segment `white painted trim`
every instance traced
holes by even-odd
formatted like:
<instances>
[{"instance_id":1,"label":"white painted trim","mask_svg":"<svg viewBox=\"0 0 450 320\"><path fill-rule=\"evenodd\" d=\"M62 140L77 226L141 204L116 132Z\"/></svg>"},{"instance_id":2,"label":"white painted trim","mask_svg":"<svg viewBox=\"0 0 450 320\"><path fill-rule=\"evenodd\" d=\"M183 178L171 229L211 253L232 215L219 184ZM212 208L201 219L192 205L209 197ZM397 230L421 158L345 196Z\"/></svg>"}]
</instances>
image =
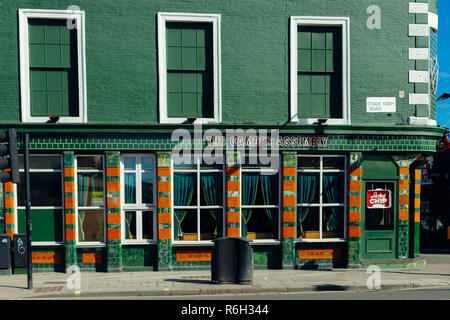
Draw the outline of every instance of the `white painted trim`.
<instances>
[{"instance_id":1,"label":"white painted trim","mask_svg":"<svg viewBox=\"0 0 450 320\"><path fill-rule=\"evenodd\" d=\"M428 105L430 101L429 96L429 94L424 94L412 93L410 94L409 95L409 104L412 105Z\"/></svg>"},{"instance_id":2,"label":"white painted trim","mask_svg":"<svg viewBox=\"0 0 450 320\"><path fill-rule=\"evenodd\" d=\"M428 117L416 117L410 116L412 117L408 117L408 124L410 125L414 125L431 126L436 126L436 120L429 119Z\"/></svg>"},{"instance_id":3,"label":"white painted trim","mask_svg":"<svg viewBox=\"0 0 450 320\"><path fill-rule=\"evenodd\" d=\"M429 58L429 49L427 48L409 48L408 51L409 60L428 60Z\"/></svg>"},{"instance_id":4,"label":"white painted trim","mask_svg":"<svg viewBox=\"0 0 450 320\"><path fill-rule=\"evenodd\" d=\"M429 28L428 24L410 24L409 23L408 34L410 37L421 36L428 37L429 35Z\"/></svg>"},{"instance_id":5,"label":"white painted trim","mask_svg":"<svg viewBox=\"0 0 450 320\"><path fill-rule=\"evenodd\" d=\"M120 159L120 183L121 197L120 195L121 203L121 240L122 244L145 244L156 243L157 237L157 219L156 215L157 209L157 185L156 172L157 166L155 154L122 153ZM153 158L153 204L142 203L142 189L141 191L142 174L151 171L149 170L142 170L141 163L141 157L149 157ZM125 172L132 172L136 173L136 204L125 204ZM137 239L125 239L125 211L136 211L136 227ZM152 218L153 224L153 239L142 239L142 211L151 211L153 214ZM136 164L136 170L124 170L124 157L134 157L137 159Z\"/></svg>"},{"instance_id":6,"label":"white painted trim","mask_svg":"<svg viewBox=\"0 0 450 320\"><path fill-rule=\"evenodd\" d=\"M428 13L429 8L428 7L428 3L420 3L410 2L409 5L409 13Z\"/></svg>"},{"instance_id":7,"label":"white painted trim","mask_svg":"<svg viewBox=\"0 0 450 320\"><path fill-rule=\"evenodd\" d=\"M342 108L343 118L339 119L328 119L326 124L351 124L350 103L350 17L325 17L303 16L291 16L290 23L290 59L291 63L290 70L290 96L291 100L290 104L290 121L300 124L311 124L316 123L318 119L309 118L305 119L298 118L297 76L298 65L297 56L297 34L298 26L342 26Z\"/></svg>"},{"instance_id":8,"label":"white painted trim","mask_svg":"<svg viewBox=\"0 0 450 320\"><path fill-rule=\"evenodd\" d=\"M187 123L187 118L170 118L167 114L167 74L166 51L166 22L203 22L212 23L213 27L213 82L214 118L197 118L194 123L219 123L222 121L221 88L221 14L178 13L158 12L157 18L158 28L158 56L159 78L159 103L160 123L175 123L173 124Z\"/></svg>"},{"instance_id":9,"label":"white painted trim","mask_svg":"<svg viewBox=\"0 0 450 320\"><path fill-rule=\"evenodd\" d=\"M438 30L438 15L434 13L428 12L428 26L436 30Z\"/></svg>"},{"instance_id":10,"label":"white painted trim","mask_svg":"<svg viewBox=\"0 0 450 320\"><path fill-rule=\"evenodd\" d=\"M29 80L30 76L29 67L28 25L28 19L32 18L76 20L77 32L78 78L79 96L79 117L60 117L59 123L87 123L87 106L86 83L86 68L85 45L85 11L59 10L23 9L19 9L19 40L20 62L20 80L21 102L21 112L22 122L43 123L49 121L49 117L35 117L30 115L30 89Z\"/></svg>"},{"instance_id":11,"label":"white painted trim","mask_svg":"<svg viewBox=\"0 0 450 320\"><path fill-rule=\"evenodd\" d=\"M427 71L423 71L409 70L409 82L412 83L429 83L429 72Z\"/></svg>"}]
</instances>

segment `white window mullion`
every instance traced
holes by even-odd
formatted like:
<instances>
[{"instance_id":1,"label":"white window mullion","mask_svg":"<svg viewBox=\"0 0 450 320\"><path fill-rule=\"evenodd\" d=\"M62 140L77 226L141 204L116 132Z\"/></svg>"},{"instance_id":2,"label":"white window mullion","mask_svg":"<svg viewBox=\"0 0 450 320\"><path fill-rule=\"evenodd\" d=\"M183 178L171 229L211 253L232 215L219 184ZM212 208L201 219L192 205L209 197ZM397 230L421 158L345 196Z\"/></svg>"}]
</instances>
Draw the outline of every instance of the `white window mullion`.
<instances>
[{"instance_id":1,"label":"white window mullion","mask_svg":"<svg viewBox=\"0 0 450 320\"><path fill-rule=\"evenodd\" d=\"M319 179L320 181L319 198L319 239L322 239L322 218L322 214L323 208L322 210L323 199L322 201L323 193L323 158L324 157L320 156L320 170Z\"/></svg>"}]
</instances>

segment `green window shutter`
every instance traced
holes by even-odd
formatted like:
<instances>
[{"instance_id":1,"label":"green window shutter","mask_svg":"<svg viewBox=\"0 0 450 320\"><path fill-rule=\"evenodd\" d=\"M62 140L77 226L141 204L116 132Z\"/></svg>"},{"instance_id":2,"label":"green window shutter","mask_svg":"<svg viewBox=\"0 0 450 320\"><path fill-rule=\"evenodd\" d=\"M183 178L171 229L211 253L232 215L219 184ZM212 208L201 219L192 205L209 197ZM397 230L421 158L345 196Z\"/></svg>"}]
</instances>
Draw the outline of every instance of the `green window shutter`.
<instances>
[{"instance_id":1,"label":"green window shutter","mask_svg":"<svg viewBox=\"0 0 450 320\"><path fill-rule=\"evenodd\" d=\"M166 25L167 61L167 111L168 117L175 117L184 118L189 117L206 118L210 118L214 117L213 103L213 89L212 84L213 80L212 59L212 24L208 23L176 23L168 22Z\"/></svg>"},{"instance_id":2,"label":"green window shutter","mask_svg":"<svg viewBox=\"0 0 450 320\"><path fill-rule=\"evenodd\" d=\"M340 102L341 90L341 60L342 55L341 50L341 28L337 27L298 27L298 88L298 112L299 118L342 118L342 107Z\"/></svg>"},{"instance_id":3,"label":"green window shutter","mask_svg":"<svg viewBox=\"0 0 450 320\"><path fill-rule=\"evenodd\" d=\"M78 75L77 52L77 40L76 29L70 30L67 26L65 20L29 19L29 51L30 73L30 104L31 108L30 112L32 116L78 116Z\"/></svg>"}]
</instances>

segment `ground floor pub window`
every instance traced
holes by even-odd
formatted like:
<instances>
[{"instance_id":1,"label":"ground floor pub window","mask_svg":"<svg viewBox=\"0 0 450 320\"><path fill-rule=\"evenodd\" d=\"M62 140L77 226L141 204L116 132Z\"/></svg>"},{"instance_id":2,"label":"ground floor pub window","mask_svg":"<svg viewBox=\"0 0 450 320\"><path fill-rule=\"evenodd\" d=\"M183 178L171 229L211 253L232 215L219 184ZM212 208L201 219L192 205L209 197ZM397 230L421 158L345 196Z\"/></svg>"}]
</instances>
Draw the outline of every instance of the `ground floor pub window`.
<instances>
[{"instance_id":1,"label":"ground floor pub window","mask_svg":"<svg viewBox=\"0 0 450 320\"><path fill-rule=\"evenodd\" d=\"M76 169L77 175L76 179L77 187L77 209L78 217L77 221L78 237L78 242L83 243L87 243L92 242L97 243L105 241L105 220L104 171L103 156L99 155L92 155L90 156L80 155L76 157Z\"/></svg>"},{"instance_id":2,"label":"ground floor pub window","mask_svg":"<svg viewBox=\"0 0 450 320\"><path fill-rule=\"evenodd\" d=\"M64 228L63 221L63 194L62 159L62 155L29 155L30 186L31 218L33 223L32 234L32 241L40 243L63 243L63 232ZM20 182L17 186L17 193L18 233L26 233L26 220L25 216L26 196L24 162L24 157L19 155L19 162Z\"/></svg>"},{"instance_id":3,"label":"ground floor pub window","mask_svg":"<svg viewBox=\"0 0 450 320\"><path fill-rule=\"evenodd\" d=\"M241 235L250 239L260 240L261 239L279 239L279 193L280 185L278 169L270 169L269 166L262 166L252 165L248 157L242 166L242 178L241 218Z\"/></svg>"},{"instance_id":4,"label":"ground floor pub window","mask_svg":"<svg viewBox=\"0 0 450 320\"><path fill-rule=\"evenodd\" d=\"M223 165L208 165L203 163L198 159L173 157L173 202L174 206L173 223L173 236L175 241L198 241L211 240L222 236L224 227L224 175Z\"/></svg>"},{"instance_id":5,"label":"ground floor pub window","mask_svg":"<svg viewBox=\"0 0 450 320\"><path fill-rule=\"evenodd\" d=\"M297 167L297 239L340 239L344 238L345 215L345 193L346 189L345 160L345 156L298 156Z\"/></svg>"},{"instance_id":6,"label":"ground floor pub window","mask_svg":"<svg viewBox=\"0 0 450 320\"><path fill-rule=\"evenodd\" d=\"M155 175L155 159L153 155L130 155L122 155L122 167L123 173L122 182L122 200L123 198L122 209L123 237L125 242L135 243L140 241L147 242L155 240L155 204L156 200Z\"/></svg>"}]
</instances>

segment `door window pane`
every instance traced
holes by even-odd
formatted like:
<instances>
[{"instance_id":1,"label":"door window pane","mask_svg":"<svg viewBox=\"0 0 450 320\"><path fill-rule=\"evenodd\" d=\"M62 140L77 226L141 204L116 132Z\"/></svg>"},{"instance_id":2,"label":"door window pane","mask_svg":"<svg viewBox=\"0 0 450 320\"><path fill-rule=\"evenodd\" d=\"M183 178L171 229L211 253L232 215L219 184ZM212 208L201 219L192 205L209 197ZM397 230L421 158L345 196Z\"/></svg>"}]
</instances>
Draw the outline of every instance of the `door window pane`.
<instances>
[{"instance_id":1,"label":"door window pane","mask_svg":"<svg viewBox=\"0 0 450 320\"><path fill-rule=\"evenodd\" d=\"M335 204L340 203L344 203L345 179L344 173L329 173L323 172L323 193L322 202L328 204L334 203Z\"/></svg>"},{"instance_id":2,"label":"door window pane","mask_svg":"<svg viewBox=\"0 0 450 320\"><path fill-rule=\"evenodd\" d=\"M319 234L320 227L320 222L319 207L298 207L297 210L298 213L297 218L297 232L298 238L313 239L320 239L320 232Z\"/></svg>"},{"instance_id":3,"label":"door window pane","mask_svg":"<svg viewBox=\"0 0 450 320\"><path fill-rule=\"evenodd\" d=\"M124 165L124 169L127 170L136 170L136 157L124 157L123 159Z\"/></svg>"},{"instance_id":4,"label":"door window pane","mask_svg":"<svg viewBox=\"0 0 450 320\"><path fill-rule=\"evenodd\" d=\"M137 234L136 231L136 212L134 211L126 211L125 214L125 239L136 239Z\"/></svg>"},{"instance_id":5,"label":"door window pane","mask_svg":"<svg viewBox=\"0 0 450 320\"><path fill-rule=\"evenodd\" d=\"M393 230L394 226L394 216L395 212L393 203L395 203L394 198L394 183L374 183L366 182L366 194L368 190L391 190L391 207L382 209L383 208L378 208L372 209L368 208L367 203L365 207L365 220L366 230ZM366 201L367 202L367 197L365 197Z\"/></svg>"},{"instance_id":6,"label":"door window pane","mask_svg":"<svg viewBox=\"0 0 450 320\"><path fill-rule=\"evenodd\" d=\"M299 172L297 175L297 204L318 204L320 201L320 173Z\"/></svg>"},{"instance_id":7,"label":"door window pane","mask_svg":"<svg viewBox=\"0 0 450 320\"><path fill-rule=\"evenodd\" d=\"M77 169L80 170L102 170L103 168L103 160L102 156L77 156Z\"/></svg>"},{"instance_id":8,"label":"door window pane","mask_svg":"<svg viewBox=\"0 0 450 320\"><path fill-rule=\"evenodd\" d=\"M103 173L78 173L78 181L77 179L78 187L78 206L80 207L99 206L103 206L104 202L103 183Z\"/></svg>"},{"instance_id":9,"label":"door window pane","mask_svg":"<svg viewBox=\"0 0 450 320\"><path fill-rule=\"evenodd\" d=\"M322 238L344 238L344 207L340 207L323 207L322 212L323 217L322 221Z\"/></svg>"},{"instance_id":10,"label":"door window pane","mask_svg":"<svg viewBox=\"0 0 450 320\"><path fill-rule=\"evenodd\" d=\"M298 157L297 164L299 169L320 169L320 158L318 157Z\"/></svg>"},{"instance_id":11,"label":"door window pane","mask_svg":"<svg viewBox=\"0 0 450 320\"><path fill-rule=\"evenodd\" d=\"M142 173L141 178L142 176L142 203L153 203L153 173Z\"/></svg>"},{"instance_id":12,"label":"door window pane","mask_svg":"<svg viewBox=\"0 0 450 320\"><path fill-rule=\"evenodd\" d=\"M174 191L174 206L195 206L197 203L197 196L196 192L197 188L197 173L178 172L174 172L174 186L173 184Z\"/></svg>"},{"instance_id":13,"label":"door window pane","mask_svg":"<svg viewBox=\"0 0 450 320\"><path fill-rule=\"evenodd\" d=\"M151 157L141 157L141 169L144 170L153 170L153 158Z\"/></svg>"},{"instance_id":14,"label":"door window pane","mask_svg":"<svg viewBox=\"0 0 450 320\"><path fill-rule=\"evenodd\" d=\"M218 173L203 173L200 175L201 191L201 198L200 196L202 206L222 206L223 194L223 176L222 171Z\"/></svg>"},{"instance_id":15,"label":"door window pane","mask_svg":"<svg viewBox=\"0 0 450 320\"><path fill-rule=\"evenodd\" d=\"M125 190L125 203L128 204L132 204L136 203L136 174L134 173L125 173L124 176L125 182L124 180Z\"/></svg>"},{"instance_id":16,"label":"door window pane","mask_svg":"<svg viewBox=\"0 0 450 320\"><path fill-rule=\"evenodd\" d=\"M30 172L30 196L31 206L62 206L62 197L61 174L60 172ZM18 194L18 206L26 206L25 172L20 172L20 179L21 183L17 184Z\"/></svg>"},{"instance_id":17,"label":"door window pane","mask_svg":"<svg viewBox=\"0 0 450 320\"><path fill-rule=\"evenodd\" d=\"M194 241L198 240L197 230L198 230L197 223L198 225L197 218L197 210L174 210L174 236L175 240Z\"/></svg>"},{"instance_id":18,"label":"door window pane","mask_svg":"<svg viewBox=\"0 0 450 320\"><path fill-rule=\"evenodd\" d=\"M200 211L200 240L211 240L221 236L223 229L223 210L221 209L216 210L212 209L204 209Z\"/></svg>"},{"instance_id":19,"label":"door window pane","mask_svg":"<svg viewBox=\"0 0 450 320\"><path fill-rule=\"evenodd\" d=\"M98 210L78 210L78 237L79 241L104 241L104 212L102 208Z\"/></svg>"},{"instance_id":20,"label":"door window pane","mask_svg":"<svg viewBox=\"0 0 450 320\"><path fill-rule=\"evenodd\" d=\"M143 211L142 214L142 238L145 239L153 239L153 211Z\"/></svg>"}]
</instances>

